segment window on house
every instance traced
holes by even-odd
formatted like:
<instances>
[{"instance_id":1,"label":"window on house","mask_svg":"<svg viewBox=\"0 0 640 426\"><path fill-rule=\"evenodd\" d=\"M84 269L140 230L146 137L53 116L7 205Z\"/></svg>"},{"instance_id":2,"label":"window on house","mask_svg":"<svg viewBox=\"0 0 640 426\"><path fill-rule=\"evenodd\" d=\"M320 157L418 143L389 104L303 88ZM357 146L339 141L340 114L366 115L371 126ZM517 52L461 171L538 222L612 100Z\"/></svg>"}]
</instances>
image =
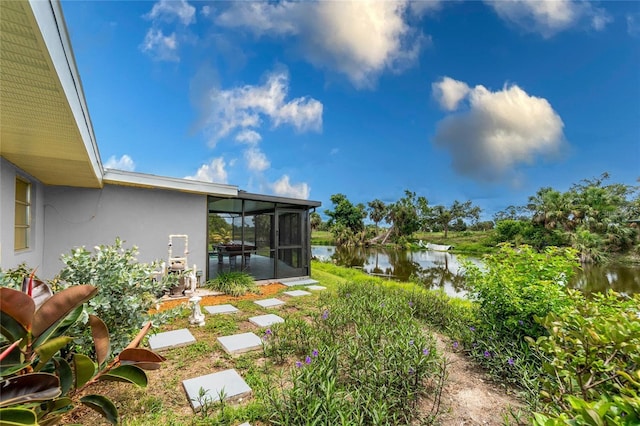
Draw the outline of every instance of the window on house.
<instances>
[{"instance_id":1,"label":"window on house","mask_svg":"<svg viewBox=\"0 0 640 426\"><path fill-rule=\"evenodd\" d=\"M15 250L20 250L29 248L31 219L31 184L27 181L20 178L16 178L15 199L15 231L14 246Z\"/></svg>"}]
</instances>

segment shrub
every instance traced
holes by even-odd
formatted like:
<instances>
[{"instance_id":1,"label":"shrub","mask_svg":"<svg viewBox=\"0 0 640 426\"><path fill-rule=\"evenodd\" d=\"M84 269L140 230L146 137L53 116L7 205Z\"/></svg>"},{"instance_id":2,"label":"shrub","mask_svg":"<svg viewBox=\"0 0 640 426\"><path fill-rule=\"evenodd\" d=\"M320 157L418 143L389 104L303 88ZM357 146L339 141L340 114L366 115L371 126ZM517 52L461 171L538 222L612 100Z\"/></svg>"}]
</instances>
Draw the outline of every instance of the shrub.
<instances>
[{"instance_id":1,"label":"shrub","mask_svg":"<svg viewBox=\"0 0 640 426\"><path fill-rule=\"evenodd\" d=\"M207 280L206 287L233 296L240 296L245 294L250 291L256 293L258 292L257 287L252 276L242 272L230 271L232 272L224 272L219 274L214 280Z\"/></svg>"},{"instance_id":2,"label":"shrub","mask_svg":"<svg viewBox=\"0 0 640 426\"><path fill-rule=\"evenodd\" d=\"M31 272L26 263L23 263L18 266L14 268L6 270L0 270L0 287L5 287L12 288L16 290L20 290L22 286L23 278L29 276Z\"/></svg>"},{"instance_id":3,"label":"shrub","mask_svg":"<svg viewBox=\"0 0 640 426\"><path fill-rule=\"evenodd\" d=\"M560 313L551 313L539 320L549 334L536 340L528 339L533 347L543 356L544 362L541 376L543 409L536 417L537 424L564 424L572 422L579 424L640 424L640 294L631 299L624 298L612 291L605 294L595 294L591 300L586 300L579 292L570 291L574 303Z\"/></svg>"},{"instance_id":4,"label":"shrub","mask_svg":"<svg viewBox=\"0 0 640 426\"><path fill-rule=\"evenodd\" d=\"M539 363L526 342L525 337L537 338L546 334L546 329L536 321L536 317L543 317L552 312L558 312L570 305L571 301L565 290L565 285L577 266L576 252L570 249L562 250L552 247L540 253L527 246L521 246L517 249L505 244L497 254L485 256L483 268L470 263L465 263L465 275L470 297L477 305L475 321L462 326L454 333L471 356L482 364L494 375L504 380L522 384L532 392L536 393L535 377ZM522 380L529 376L532 380Z\"/></svg>"},{"instance_id":5,"label":"shrub","mask_svg":"<svg viewBox=\"0 0 640 426\"><path fill-rule=\"evenodd\" d=\"M86 310L88 314L95 314L103 320L112 334L112 349L115 354L121 351L140 328L151 319L148 313L163 289L163 284L152 279L152 272L155 266L136 262L137 248L123 249L123 241L117 238L114 245L108 246L103 245L94 247L94 254L82 247L72 250L71 254L62 256L62 260L65 265L58 277L62 286L67 287L82 284L90 284L98 287L98 293L88 304ZM74 341L78 346L79 351L86 354L92 350L91 337L86 327L88 318L85 313L78 327L77 337Z\"/></svg>"}]
</instances>

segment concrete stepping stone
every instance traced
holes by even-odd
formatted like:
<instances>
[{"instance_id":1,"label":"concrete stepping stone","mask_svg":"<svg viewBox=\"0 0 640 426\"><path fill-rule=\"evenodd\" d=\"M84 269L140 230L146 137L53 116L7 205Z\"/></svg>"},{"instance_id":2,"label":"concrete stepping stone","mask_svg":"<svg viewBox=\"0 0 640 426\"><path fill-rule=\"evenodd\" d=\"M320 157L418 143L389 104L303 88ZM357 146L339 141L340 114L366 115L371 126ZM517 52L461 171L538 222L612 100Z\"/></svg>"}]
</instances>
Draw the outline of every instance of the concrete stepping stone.
<instances>
[{"instance_id":1,"label":"concrete stepping stone","mask_svg":"<svg viewBox=\"0 0 640 426\"><path fill-rule=\"evenodd\" d=\"M248 319L251 323L260 327L267 327L273 324L278 323L283 323L284 319L274 314L267 314L265 315L255 316Z\"/></svg>"},{"instance_id":2,"label":"concrete stepping stone","mask_svg":"<svg viewBox=\"0 0 640 426\"><path fill-rule=\"evenodd\" d=\"M319 291L326 290L326 287L318 285L310 285L305 287L308 289L314 291Z\"/></svg>"},{"instance_id":3,"label":"concrete stepping stone","mask_svg":"<svg viewBox=\"0 0 640 426\"><path fill-rule=\"evenodd\" d=\"M299 279L297 280L285 281L281 281L281 285L282 284L289 287L307 285L311 285L320 283L316 280L312 279Z\"/></svg>"},{"instance_id":4,"label":"concrete stepping stone","mask_svg":"<svg viewBox=\"0 0 640 426\"><path fill-rule=\"evenodd\" d=\"M233 401L250 395L252 390L240 375L233 368L215 373L185 380L182 383L194 412L200 411L203 402L209 402L215 403L220 401L220 392L224 390L224 401ZM206 392L204 397L199 401L200 390L201 388Z\"/></svg>"},{"instance_id":5,"label":"concrete stepping stone","mask_svg":"<svg viewBox=\"0 0 640 426\"><path fill-rule=\"evenodd\" d=\"M302 290L293 290L291 291L287 291L282 294L284 294L293 297L297 297L311 295L312 293Z\"/></svg>"},{"instance_id":6,"label":"concrete stepping stone","mask_svg":"<svg viewBox=\"0 0 640 426\"><path fill-rule=\"evenodd\" d=\"M217 339L228 354L233 355L240 354L254 350L262 349L262 340L255 334L251 332L241 334L218 337Z\"/></svg>"},{"instance_id":7,"label":"concrete stepping stone","mask_svg":"<svg viewBox=\"0 0 640 426\"><path fill-rule=\"evenodd\" d=\"M230 304L222 304L224 305L205 306L204 308L208 313L213 314L219 314L234 313L239 311L237 308Z\"/></svg>"},{"instance_id":8,"label":"concrete stepping stone","mask_svg":"<svg viewBox=\"0 0 640 426\"><path fill-rule=\"evenodd\" d=\"M195 338L188 329L179 329L177 330L169 331L156 334L149 337L149 345L152 351L162 350L184 346L197 342Z\"/></svg>"},{"instance_id":9,"label":"concrete stepping stone","mask_svg":"<svg viewBox=\"0 0 640 426\"><path fill-rule=\"evenodd\" d=\"M253 302L265 308L269 307L273 307L280 306L280 305L285 304L285 302L276 298L271 298L269 299L257 300Z\"/></svg>"}]
</instances>

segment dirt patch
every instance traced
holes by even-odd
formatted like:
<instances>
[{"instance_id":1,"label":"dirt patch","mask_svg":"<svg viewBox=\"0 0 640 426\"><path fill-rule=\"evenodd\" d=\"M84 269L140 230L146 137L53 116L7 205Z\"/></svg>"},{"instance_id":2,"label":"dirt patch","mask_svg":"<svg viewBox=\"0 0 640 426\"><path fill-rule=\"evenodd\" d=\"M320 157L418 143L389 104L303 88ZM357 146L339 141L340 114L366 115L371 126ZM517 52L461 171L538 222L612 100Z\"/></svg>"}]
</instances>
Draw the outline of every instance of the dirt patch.
<instances>
[{"instance_id":1,"label":"dirt patch","mask_svg":"<svg viewBox=\"0 0 640 426\"><path fill-rule=\"evenodd\" d=\"M480 367L462 354L454 351L451 345L446 337L434 333L438 350L448 359L447 368L447 377L442 395L439 421L442 426L450 426L503 425L511 409L517 411L524 408L523 403L517 399L512 390L490 380Z\"/></svg>"}]
</instances>

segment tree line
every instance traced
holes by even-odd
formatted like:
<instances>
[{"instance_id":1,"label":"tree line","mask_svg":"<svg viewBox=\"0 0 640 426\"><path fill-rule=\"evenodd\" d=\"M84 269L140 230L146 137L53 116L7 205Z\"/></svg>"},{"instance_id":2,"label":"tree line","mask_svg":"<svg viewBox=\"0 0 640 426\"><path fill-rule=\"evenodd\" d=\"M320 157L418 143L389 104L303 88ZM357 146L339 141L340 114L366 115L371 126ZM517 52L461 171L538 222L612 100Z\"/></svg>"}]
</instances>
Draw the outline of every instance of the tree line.
<instances>
[{"instance_id":1,"label":"tree line","mask_svg":"<svg viewBox=\"0 0 640 426\"><path fill-rule=\"evenodd\" d=\"M311 213L311 229L331 231L336 245L360 245L370 243L393 243L402 244L412 241L413 234L419 231L428 232L441 231L447 239L449 231L480 230L494 230L491 236L492 243L510 242L516 244L527 244L540 249L547 246L571 246L577 249L583 262L604 260L608 254L635 250L640 253L638 240L640 221L640 187L616 183L608 183L609 175L605 173L597 178L582 180L564 192L548 187L540 188L523 206L510 206L499 212L489 221L479 221L482 210L471 201L454 201L449 205L430 205L426 198L408 190L404 191L404 196L395 202L388 203L375 199L366 203L353 204L344 194L338 193L330 197L333 208L324 212L329 219L324 223L319 213ZM372 222L374 226L365 226L366 218ZM381 230L380 225L384 221L388 226Z\"/></svg>"}]
</instances>

